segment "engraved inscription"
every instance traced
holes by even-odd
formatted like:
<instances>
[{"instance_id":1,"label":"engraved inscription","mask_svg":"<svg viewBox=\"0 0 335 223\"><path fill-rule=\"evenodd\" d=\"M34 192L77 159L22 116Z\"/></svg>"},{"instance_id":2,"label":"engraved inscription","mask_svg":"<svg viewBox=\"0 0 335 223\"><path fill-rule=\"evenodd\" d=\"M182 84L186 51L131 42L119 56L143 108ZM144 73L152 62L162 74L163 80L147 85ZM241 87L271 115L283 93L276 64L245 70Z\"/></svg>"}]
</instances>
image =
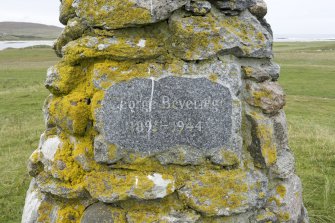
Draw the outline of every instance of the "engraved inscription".
<instances>
[{"instance_id":1,"label":"engraved inscription","mask_svg":"<svg viewBox=\"0 0 335 223\"><path fill-rule=\"evenodd\" d=\"M98 116L103 124L103 133L107 142L129 149L141 152L158 152L177 145L186 145L201 149L208 149L226 146L230 146L232 122L231 118L232 112L232 99L229 90L225 87L217 83L214 83L204 78L196 78L196 79L177 77L168 77L156 81L149 79L135 79L131 81L117 84L109 88L105 95L100 112Z\"/></svg>"}]
</instances>

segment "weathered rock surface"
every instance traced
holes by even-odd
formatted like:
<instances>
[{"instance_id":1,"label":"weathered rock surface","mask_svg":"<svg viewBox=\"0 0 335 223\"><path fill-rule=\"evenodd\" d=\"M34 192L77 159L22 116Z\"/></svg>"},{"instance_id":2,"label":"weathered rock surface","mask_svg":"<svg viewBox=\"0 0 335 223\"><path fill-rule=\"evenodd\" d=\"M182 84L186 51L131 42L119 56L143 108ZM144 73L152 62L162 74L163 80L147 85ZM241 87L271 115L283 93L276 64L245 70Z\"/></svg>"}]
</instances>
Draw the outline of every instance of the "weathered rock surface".
<instances>
[{"instance_id":1,"label":"weathered rock surface","mask_svg":"<svg viewBox=\"0 0 335 223\"><path fill-rule=\"evenodd\" d=\"M250 12L258 18L260 19L264 17L267 13L267 6L264 0L256 0L256 4L251 6L249 9Z\"/></svg>"},{"instance_id":2,"label":"weathered rock surface","mask_svg":"<svg viewBox=\"0 0 335 223\"><path fill-rule=\"evenodd\" d=\"M106 29L115 29L155 23L167 19L173 11L180 8L186 4L188 0L153 0L149 1L145 0L116 0L112 1L104 0L95 1L75 0L72 5L75 9L77 15L81 18L87 21L90 26L99 27Z\"/></svg>"},{"instance_id":3,"label":"weathered rock surface","mask_svg":"<svg viewBox=\"0 0 335 223\"><path fill-rule=\"evenodd\" d=\"M303 212L302 199L302 187L300 179L295 175L290 178L279 184L270 192L270 198L267 205L268 208L277 215L279 222L298 222L299 219Z\"/></svg>"},{"instance_id":4,"label":"weathered rock surface","mask_svg":"<svg viewBox=\"0 0 335 223\"><path fill-rule=\"evenodd\" d=\"M267 189L267 178L260 173L256 172L246 172L239 170L232 170L230 171L209 171L204 173L196 178L192 179L185 184L185 186L178 191L180 198L189 206L200 212L206 216L229 216L235 214L243 213L251 209L262 207L265 203L265 196Z\"/></svg>"},{"instance_id":5,"label":"weathered rock surface","mask_svg":"<svg viewBox=\"0 0 335 223\"><path fill-rule=\"evenodd\" d=\"M194 0L190 1L186 4L185 9L186 11L190 11L193 15L202 16L207 14L211 9L211 3L207 1L192 1Z\"/></svg>"},{"instance_id":6,"label":"weathered rock surface","mask_svg":"<svg viewBox=\"0 0 335 223\"><path fill-rule=\"evenodd\" d=\"M164 174L163 175L158 173L146 174L139 172L135 172L130 175L129 173L122 171L113 171L109 172L103 172L96 174L88 175L85 180L86 188L89 192L92 197L97 199L103 202L111 203L132 198L148 200L153 199L162 198L174 192L175 188L175 181L174 177Z\"/></svg>"},{"instance_id":7,"label":"weathered rock surface","mask_svg":"<svg viewBox=\"0 0 335 223\"><path fill-rule=\"evenodd\" d=\"M285 95L282 88L276 83L274 82L264 82L260 84L257 84L253 82L247 81L246 82L246 102L251 105L262 109L264 113L268 114L272 114L276 113L285 106Z\"/></svg>"},{"instance_id":8,"label":"weathered rock surface","mask_svg":"<svg viewBox=\"0 0 335 223\"><path fill-rule=\"evenodd\" d=\"M102 222L107 223L122 222L126 222L126 218L125 213L122 209L113 207L114 206L107 205L99 202L91 205L85 210L83 215L80 221L82 223L90 223L97 222L95 223Z\"/></svg>"},{"instance_id":9,"label":"weathered rock surface","mask_svg":"<svg viewBox=\"0 0 335 223\"><path fill-rule=\"evenodd\" d=\"M226 10L237 11L242 11L256 4L256 1L254 0L213 0L214 4L216 4L216 6L224 11Z\"/></svg>"},{"instance_id":10,"label":"weathered rock surface","mask_svg":"<svg viewBox=\"0 0 335 223\"><path fill-rule=\"evenodd\" d=\"M184 11L176 11L170 18L169 25L172 32L171 44L173 54L185 60L203 60L220 53L229 53L241 57L269 58L272 57L272 53L271 49L272 43L272 37L263 27L255 17L251 15L248 11L244 11L241 15L232 17L223 14L216 10L212 9L211 12L204 16L188 16Z\"/></svg>"}]
</instances>

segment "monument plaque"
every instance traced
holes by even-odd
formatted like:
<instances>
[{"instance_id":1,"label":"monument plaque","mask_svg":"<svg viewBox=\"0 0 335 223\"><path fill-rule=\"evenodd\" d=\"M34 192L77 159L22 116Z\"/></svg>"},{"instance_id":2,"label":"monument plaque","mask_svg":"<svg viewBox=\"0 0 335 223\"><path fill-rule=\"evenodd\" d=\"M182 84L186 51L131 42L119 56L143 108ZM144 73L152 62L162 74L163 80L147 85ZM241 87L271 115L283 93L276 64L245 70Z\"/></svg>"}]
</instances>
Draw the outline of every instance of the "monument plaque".
<instances>
[{"instance_id":1,"label":"monument plaque","mask_svg":"<svg viewBox=\"0 0 335 223\"><path fill-rule=\"evenodd\" d=\"M158 152L177 145L186 145L201 149L209 149L219 147L228 146L230 141L232 124L232 98L228 88L204 78L197 78L167 77L157 81L149 79L135 79L131 81L117 84L108 89L105 96L100 113L101 122L104 123L103 130L106 139L109 143L118 145L125 148L131 148L137 151L144 152Z\"/></svg>"}]
</instances>

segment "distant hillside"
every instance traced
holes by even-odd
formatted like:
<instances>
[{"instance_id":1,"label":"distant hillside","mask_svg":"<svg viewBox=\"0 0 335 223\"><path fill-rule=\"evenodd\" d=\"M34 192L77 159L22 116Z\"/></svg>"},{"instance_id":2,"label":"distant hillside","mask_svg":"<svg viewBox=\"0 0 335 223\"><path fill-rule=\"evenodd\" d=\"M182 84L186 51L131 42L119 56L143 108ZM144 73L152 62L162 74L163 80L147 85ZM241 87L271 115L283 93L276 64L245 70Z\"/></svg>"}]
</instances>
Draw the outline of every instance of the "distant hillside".
<instances>
[{"instance_id":1,"label":"distant hillside","mask_svg":"<svg viewBox=\"0 0 335 223\"><path fill-rule=\"evenodd\" d=\"M56 39L61 32L62 28L56 26L52 26L41 24L34 23L16 22L0 22L0 41L7 40L47 40Z\"/></svg>"}]
</instances>

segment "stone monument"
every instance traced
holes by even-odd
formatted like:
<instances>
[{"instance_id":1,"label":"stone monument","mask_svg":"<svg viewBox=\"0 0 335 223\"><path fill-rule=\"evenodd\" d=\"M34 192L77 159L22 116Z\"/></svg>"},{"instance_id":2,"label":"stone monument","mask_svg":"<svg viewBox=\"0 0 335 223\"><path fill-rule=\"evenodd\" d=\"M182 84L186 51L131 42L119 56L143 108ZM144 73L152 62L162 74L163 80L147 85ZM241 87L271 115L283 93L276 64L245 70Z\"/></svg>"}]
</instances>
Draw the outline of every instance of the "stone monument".
<instances>
[{"instance_id":1,"label":"stone monument","mask_svg":"<svg viewBox=\"0 0 335 223\"><path fill-rule=\"evenodd\" d=\"M293 156L288 146L286 119L283 109L285 99L283 91L277 82L280 70L279 66L272 61L272 29L264 18L267 11L266 4L260 0L61 0L60 20L66 27L55 43L54 49L61 58L60 62L48 70L45 86L51 93L44 105L46 129L41 137L39 146L29 159L28 172L33 178L27 194L22 223L29 223L182 223L221 223L308 222L307 212L303 205L301 180L295 173Z\"/></svg>"}]
</instances>

